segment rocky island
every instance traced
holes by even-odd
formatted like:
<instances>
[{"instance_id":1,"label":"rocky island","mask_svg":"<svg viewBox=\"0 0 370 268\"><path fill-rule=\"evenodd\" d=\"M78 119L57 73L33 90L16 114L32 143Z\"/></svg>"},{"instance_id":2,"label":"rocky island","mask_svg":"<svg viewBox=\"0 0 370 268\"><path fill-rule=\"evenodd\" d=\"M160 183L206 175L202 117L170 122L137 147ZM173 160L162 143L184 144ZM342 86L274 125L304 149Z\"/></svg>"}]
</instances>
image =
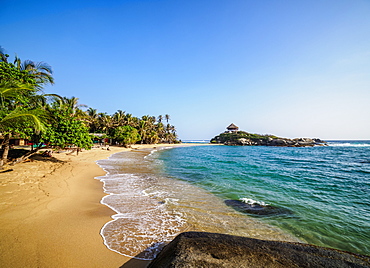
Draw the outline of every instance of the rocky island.
<instances>
[{"instance_id":1,"label":"rocky island","mask_svg":"<svg viewBox=\"0 0 370 268\"><path fill-rule=\"evenodd\" d=\"M239 127L232 123L228 126L226 132L222 133L211 139L211 143L240 146L272 146L295 147L320 146L327 145L325 141L317 138L294 138L296 139L283 138L272 135L266 135L254 134L239 130Z\"/></svg>"}]
</instances>

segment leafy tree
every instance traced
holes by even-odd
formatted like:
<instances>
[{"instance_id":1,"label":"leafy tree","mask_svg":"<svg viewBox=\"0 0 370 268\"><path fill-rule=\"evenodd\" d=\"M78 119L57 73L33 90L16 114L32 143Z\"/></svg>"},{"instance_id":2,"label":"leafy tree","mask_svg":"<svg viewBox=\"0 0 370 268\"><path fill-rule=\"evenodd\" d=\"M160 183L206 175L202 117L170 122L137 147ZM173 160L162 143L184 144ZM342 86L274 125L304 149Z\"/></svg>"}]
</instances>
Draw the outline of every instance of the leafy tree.
<instances>
[{"instance_id":1,"label":"leafy tree","mask_svg":"<svg viewBox=\"0 0 370 268\"><path fill-rule=\"evenodd\" d=\"M21 70L15 67L15 65L10 63L4 62L0 62L0 82L3 83L21 84L25 85L25 84L36 87L37 83L34 75L25 70Z\"/></svg>"},{"instance_id":2,"label":"leafy tree","mask_svg":"<svg viewBox=\"0 0 370 268\"><path fill-rule=\"evenodd\" d=\"M63 97L53 94L39 94L39 90L47 83L54 84L51 66L43 62L36 62L29 60L23 61L16 56L12 64L9 60L9 56L0 46L0 132L4 138L1 145L2 151L0 166L6 162L9 149L9 141L12 136L27 138L35 143L45 142L52 147L62 148L73 147L89 149L93 145L88 132L99 133L105 133L108 137L113 138L127 146L127 145L139 142L144 143L151 143L166 142L170 143L177 142L177 137L175 127L169 124L170 115L158 116L158 122L156 116L145 115L139 118L120 110L112 115L104 113L98 113L96 109L90 108L85 112L79 108L86 106L78 104L78 98L74 97L70 98ZM165 127L163 120L167 122Z\"/></svg>"},{"instance_id":3,"label":"leafy tree","mask_svg":"<svg viewBox=\"0 0 370 268\"><path fill-rule=\"evenodd\" d=\"M92 144L92 140L89 134L88 129L82 121L70 115L73 112L69 109L55 109L51 111L53 121L48 124L46 130L42 134L41 141L45 143L50 147L59 148L65 149L66 148L74 147L86 149L91 149Z\"/></svg>"},{"instance_id":4,"label":"leafy tree","mask_svg":"<svg viewBox=\"0 0 370 268\"><path fill-rule=\"evenodd\" d=\"M120 126L114 129L114 131L113 138L124 145L125 146L133 144L139 141L140 141L141 138L137 130L137 129L134 128L130 126L126 125L127 126Z\"/></svg>"}]
</instances>

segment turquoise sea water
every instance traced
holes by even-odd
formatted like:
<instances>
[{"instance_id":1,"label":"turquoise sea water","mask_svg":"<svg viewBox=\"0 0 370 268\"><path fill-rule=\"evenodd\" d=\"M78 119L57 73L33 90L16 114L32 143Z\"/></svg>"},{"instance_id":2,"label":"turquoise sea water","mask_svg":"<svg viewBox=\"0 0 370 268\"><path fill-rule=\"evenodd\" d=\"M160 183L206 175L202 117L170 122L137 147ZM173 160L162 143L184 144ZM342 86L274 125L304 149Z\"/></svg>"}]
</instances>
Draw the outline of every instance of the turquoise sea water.
<instances>
[{"instance_id":1,"label":"turquoise sea water","mask_svg":"<svg viewBox=\"0 0 370 268\"><path fill-rule=\"evenodd\" d=\"M248 147L216 146L186 147L162 151L157 157L162 160L165 172L171 176L185 181L202 188L223 200L232 199L236 200L243 199L251 203L269 204L278 207L290 210L293 214L258 217L261 221L277 227L308 243L364 254L370 255L370 141L329 141L330 146L301 148L252 146Z\"/></svg>"},{"instance_id":2,"label":"turquoise sea water","mask_svg":"<svg viewBox=\"0 0 370 268\"><path fill-rule=\"evenodd\" d=\"M262 239L304 242L364 254L370 256L370 141L343 141L328 143L331 146L298 148L251 146L197 146L123 152L112 155L109 159L97 161L107 174L99 178L104 184L104 189L107 194L101 202L113 209L116 213L108 223L102 228L101 233L107 247L121 254L142 259L152 259L166 243L182 232L192 230L224 233ZM225 200L240 200L249 204L260 204L273 206L290 213L264 216L252 215L238 211L226 204Z\"/></svg>"}]
</instances>

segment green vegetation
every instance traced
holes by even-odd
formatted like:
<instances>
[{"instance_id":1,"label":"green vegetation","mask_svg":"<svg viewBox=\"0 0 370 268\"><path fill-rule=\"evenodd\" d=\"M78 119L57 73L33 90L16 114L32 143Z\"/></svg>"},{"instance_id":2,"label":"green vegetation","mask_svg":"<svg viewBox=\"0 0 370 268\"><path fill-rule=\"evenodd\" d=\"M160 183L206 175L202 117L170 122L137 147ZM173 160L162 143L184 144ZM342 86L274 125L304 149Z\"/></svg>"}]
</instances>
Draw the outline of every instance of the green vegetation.
<instances>
[{"instance_id":1,"label":"green vegetation","mask_svg":"<svg viewBox=\"0 0 370 268\"><path fill-rule=\"evenodd\" d=\"M60 96L53 94L42 94L41 90L45 84L54 84L51 67L43 62L35 62L28 60L22 62L17 56L12 64L8 61L9 57L4 51L0 46L0 149L0 169L7 161L10 148L10 141L12 137L26 139L38 146L16 161L21 161L38 151L42 147L63 149L68 148L74 148L78 151L82 148L91 149L93 136L88 133L100 133L113 144L121 144L125 146L136 143L178 143L175 127L169 124L170 116L168 115L158 117L146 115L139 118L120 110L112 115L104 113L98 113L96 109L89 108L85 111L81 109L87 106L78 104L78 98L74 97L70 98Z\"/></svg>"},{"instance_id":2,"label":"green vegetation","mask_svg":"<svg viewBox=\"0 0 370 268\"><path fill-rule=\"evenodd\" d=\"M242 131L238 131L234 132L228 132L222 133L212 139L211 138L211 143L223 143L228 142L237 143L239 139L243 138L246 139L257 142L263 141L267 141L270 139L278 139L278 137L271 135L266 135L254 134Z\"/></svg>"},{"instance_id":3,"label":"green vegetation","mask_svg":"<svg viewBox=\"0 0 370 268\"><path fill-rule=\"evenodd\" d=\"M59 148L74 147L86 149L91 149L92 143L91 138L89 134L87 126L80 120L75 116L73 116L71 109L50 109L49 112L51 116L52 120L46 126L46 130L42 134L40 141L52 148Z\"/></svg>"},{"instance_id":4,"label":"green vegetation","mask_svg":"<svg viewBox=\"0 0 370 268\"><path fill-rule=\"evenodd\" d=\"M115 128L114 131L114 136L113 134L114 139L121 143L125 146L136 143L137 142L141 140L141 137L137 130L137 129L134 128L128 125L124 126L120 126Z\"/></svg>"}]
</instances>

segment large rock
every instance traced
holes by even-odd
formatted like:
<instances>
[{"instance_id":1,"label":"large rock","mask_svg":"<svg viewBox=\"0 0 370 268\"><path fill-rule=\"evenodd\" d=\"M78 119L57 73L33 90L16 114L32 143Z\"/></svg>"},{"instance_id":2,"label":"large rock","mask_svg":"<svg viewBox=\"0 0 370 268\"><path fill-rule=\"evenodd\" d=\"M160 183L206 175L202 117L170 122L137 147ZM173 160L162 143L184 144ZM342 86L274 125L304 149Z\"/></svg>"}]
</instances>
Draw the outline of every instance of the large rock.
<instances>
[{"instance_id":1,"label":"large rock","mask_svg":"<svg viewBox=\"0 0 370 268\"><path fill-rule=\"evenodd\" d=\"M229 206L234 208L236 210L244 213L262 216L281 215L288 215L293 214L293 212L285 208L277 207L269 205L263 205L255 203L252 204L246 203L240 200L225 200L224 203Z\"/></svg>"},{"instance_id":2,"label":"large rock","mask_svg":"<svg viewBox=\"0 0 370 268\"><path fill-rule=\"evenodd\" d=\"M155 268L197 268L228 267L232 268L255 267L259 268L274 267L330 267L334 268L347 267L370 267L370 257L336 250L298 243L268 241L228 235L222 234L198 232L187 232L179 235L163 249L161 253L151 263L148 267Z\"/></svg>"}]
</instances>

